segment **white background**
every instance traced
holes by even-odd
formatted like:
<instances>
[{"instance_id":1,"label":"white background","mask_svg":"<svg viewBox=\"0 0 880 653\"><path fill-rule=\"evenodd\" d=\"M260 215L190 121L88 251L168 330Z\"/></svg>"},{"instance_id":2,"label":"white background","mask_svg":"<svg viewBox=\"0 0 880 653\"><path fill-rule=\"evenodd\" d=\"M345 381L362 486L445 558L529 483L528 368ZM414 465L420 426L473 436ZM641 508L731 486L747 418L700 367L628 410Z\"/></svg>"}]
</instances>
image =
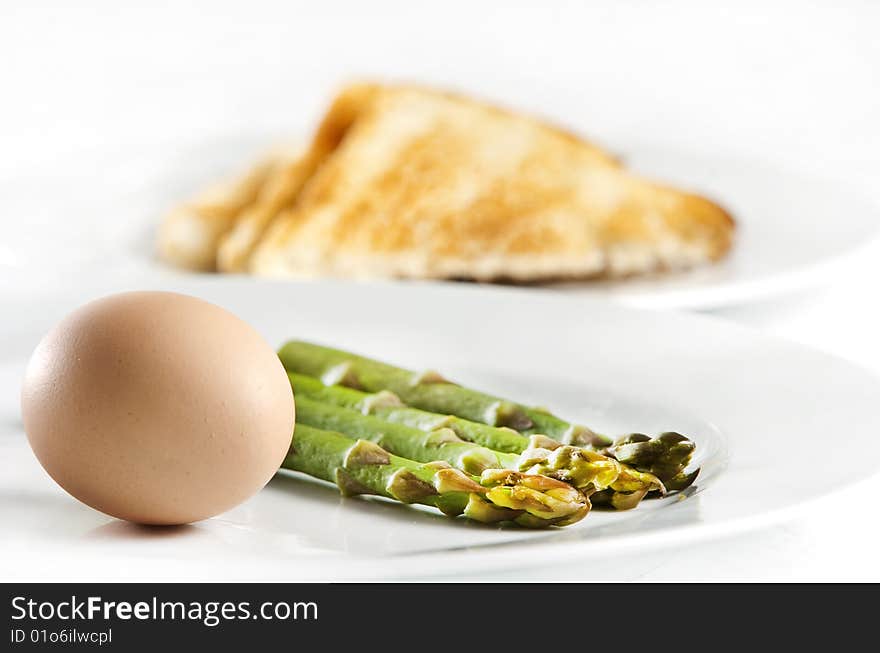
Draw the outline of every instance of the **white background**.
<instances>
[{"instance_id":1,"label":"white background","mask_svg":"<svg viewBox=\"0 0 880 653\"><path fill-rule=\"evenodd\" d=\"M130 217L120 211L119 224L98 226L86 212L41 210L41 199L65 188L78 198L130 180L112 163L146 150L181 158L201 144L244 133L259 142L306 131L340 82L359 77L409 79L451 86L552 117L611 147L623 137L743 155L812 171L880 198L880 3L864 2L436 2L153 2L140 5L112 2L12 2L0 1L0 191L7 200L0 210L0 289L21 288L27 271L102 264L102 256L128 228ZM875 479L789 524L749 535L654 556L627 559L609 567L544 568L515 578L640 580L880 580ZM880 315L877 288L880 266L876 248L824 287L780 300L719 311L720 315L831 351L880 373ZM860 425L842 422L828 446L846 446L846 434Z\"/></svg>"}]
</instances>

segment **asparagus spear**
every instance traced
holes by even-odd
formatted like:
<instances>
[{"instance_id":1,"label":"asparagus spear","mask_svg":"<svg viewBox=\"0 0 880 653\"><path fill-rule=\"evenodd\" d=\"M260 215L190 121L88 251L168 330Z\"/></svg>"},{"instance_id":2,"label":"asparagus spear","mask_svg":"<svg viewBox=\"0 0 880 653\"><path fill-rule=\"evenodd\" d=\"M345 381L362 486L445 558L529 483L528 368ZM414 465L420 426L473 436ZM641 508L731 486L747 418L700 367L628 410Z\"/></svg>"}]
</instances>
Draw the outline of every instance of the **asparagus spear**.
<instances>
[{"instance_id":1,"label":"asparagus spear","mask_svg":"<svg viewBox=\"0 0 880 653\"><path fill-rule=\"evenodd\" d=\"M378 416L385 420L413 427L423 431L430 431L448 427L462 439L501 452L519 454L528 446L528 438L510 428L491 426L452 415L444 415L406 406L395 393L385 390L375 393L368 393L339 385L326 385L317 378L288 371L288 376L298 395L306 395L316 400Z\"/></svg>"},{"instance_id":2,"label":"asparagus spear","mask_svg":"<svg viewBox=\"0 0 880 653\"><path fill-rule=\"evenodd\" d=\"M596 494L595 505L609 505L617 509L633 509L649 491L665 491L662 483L654 476L631 469L599 454L568 445L563 445L545 436L525 436L513 431L472 422L453 416L445 416L407 407L392 393L386 390L373 395L341 386L325 386L319 379L287 372L297 397L298 420L317 420L312 425L336 429L358 437L384 437L383 446L394 447L382 434L391 427L390 423L415 428L417 432L395 429L395 436L409 440L406 455L418 460L429 460L438 456L433 448L420 451L413 451L413 444L425 441L422 432L449 429L467 439L475 434L491 447L497 437L521 454L515 458L504 452L495 452L500 465L529 473L546 475L586 491L607 489ZM365 414L380 417L380 421L357 420L358 414L338 415L331 421L319 421L328 417L314 416L313 403L308 398ZM444 459L460 468L465 468L454 460L459 453L449 451L453 457ZM332 412L325 408L323 414ZM402 449L395 452L403 455Z\"/></svg>"},{"instance_id":3,"label":"asparagus spear","mask_svg":"<svg viewBox=\"0 0 880 653\"><path fill-rule=\"evenodd\" d=\"M478 477L472 477L441 462L423 464L390 454L374 443L364 440L354 440L339 433L297 424L290 450L282 464L283 468L304 473L337 484L343 495L375 494L406 503L417 503L433 506L450 516L462 515L480 522L511 521L527 527L564 526L580 520L589 512L589 500L567 484L545 477L504 470L486 470Z\"/></svg>"},{"instance_id":4,"label":"asparagus spear","mask_svg":"<svg viewBox=\"0 0 880 653\"><path fill-rule=\"evenodd\" d=\"M349 436L371 441L393 454L421 462L440 460L469 474L481 474L485 469L516 468L518 455L496 452L484 447L463 441L448 428L423 431L398 423L388 422L374 416L366 415L335 405L320 402L299 391L301 385L297 384L298 395L296 401L297 422L321 429L340 432Z\"/></svg>"},{"instance_id":5,"label":"asparagus spear","mask_svg":"<svg viewBox=\"0 0 880 653\"><path fill-rule=\"evenodd\" d=\"M542 433L567 444L590 444L594 434L585 427L571 425L541 409L534 409L451 383L434 371L417 373L343 351L301 341L290 341L281 348L279 355L286 369L321 379L327 385L342 385L371 392L388 390L396 394L405 404L439 414L453 414L472 421L494 426L506 426L523 433Z\"/></svg>"},{"instance_id":6,"label":"asparagus spear","mask_svg":"<svg viewBox=\"0 0 880 653\"><path fill-rule=\"evenodd\" d=\"M370 392L391 391L407 405L435 413L448 414L493 427L509 427L523 434L543 434L560 442L606 452L643 473L654 474L672 489L683 489L695 480L697 472L684 473L693 452L694 444L679 434L665 434L655 440L637 433L617 443L585 427L569 423L542 409L532 408L451 383L435 372L416 373L351 353L301 341L289 341L278 352L286 370L318 378L327 385L337 384Z\"/></svg>"},{"instance_id":7,"label":"asparagus spear","mask_svg":"<svg viewBox=\"0 0 880 653\"><path fill-rule=\"evenodd\" d=\"M307 379L293 380L297 399L297 422L314 427L341 432L347 435L375 442L391 453L423 462L441 460L468 473L479 474L488 469L508 469L533 474L542 474L570 484L577 488L591 492L608 487L618 479L621 465L613 459L574 447L533 448L525 450L522 455L494 451L459 438L451 429L444 427L433 430L424 430L382 418L397 409L385 406L379 416L364 414L335 403L325 403L310 397L309 389L321 381ZM340 403L345 403L346 393L353 393L335 385L318 393L326 397L341 395Z\"/></svg>"}]
</instances>

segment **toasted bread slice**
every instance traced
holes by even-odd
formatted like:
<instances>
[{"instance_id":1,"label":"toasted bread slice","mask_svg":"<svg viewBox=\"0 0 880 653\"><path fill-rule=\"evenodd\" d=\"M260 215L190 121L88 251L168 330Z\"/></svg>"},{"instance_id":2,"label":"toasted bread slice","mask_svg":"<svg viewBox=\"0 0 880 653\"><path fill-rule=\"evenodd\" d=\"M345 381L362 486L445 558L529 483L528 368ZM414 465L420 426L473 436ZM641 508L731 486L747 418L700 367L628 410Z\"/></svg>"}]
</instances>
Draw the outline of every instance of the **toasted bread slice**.
<instances>
[{"instance_id":1,"label":"toasted bread slice","mask_svg":"<svg viewBox=\"0 0 880 653\"><path fill-rule=\"evenodd\" d=\"M309 175L290 207L274 218L250 258L249 271L260 275L449 278L529 282L542 280L642 273L657 269L687 267L720 258L730 248L735 224L725 211L707 199L637 178L623 169L614 157L592 144L530 118L456 96L413 87L362 85L348 88L331 107L310 150Z\"/></svg>"}]
</instances>

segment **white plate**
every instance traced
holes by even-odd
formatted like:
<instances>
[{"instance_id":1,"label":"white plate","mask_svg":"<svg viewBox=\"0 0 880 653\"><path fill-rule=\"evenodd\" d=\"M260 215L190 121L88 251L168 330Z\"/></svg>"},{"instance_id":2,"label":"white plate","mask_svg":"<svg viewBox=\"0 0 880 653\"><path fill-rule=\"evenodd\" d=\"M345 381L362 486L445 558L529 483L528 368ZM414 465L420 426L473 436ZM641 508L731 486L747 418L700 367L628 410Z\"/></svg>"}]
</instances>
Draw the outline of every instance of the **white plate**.
<instances>
[{"instance_id":1,"label":"white plate","mask_svg":"<svg viewBox=\"0 0 880 653\"><path fill-rule=\"evenodd\" d=\"M538 404L608 432L679 430L695 438L703 471L694 490L623 513L596 512L570 528L540 532L477 525L378 500L340 498L335 488L293 475L276 478L260 495L225 515L182 529L143 529L107 518L68 497L46 476L30 452L20 426L17 397L23 362L44 331L74 305L119 286L119 281L38 300L5 302L3 314L16 316L16 322L5 321L0 346L0 522L3 526L0 578L256 579L317 580L443 576L609 555L615 552L649 553L756 527L791 516L814 500L875 473L880 455L880 382L861 369L829 356L702 316L639 311L589 299L442 284L267 283L243 279L208 278L183 282L131 284L135 287L171 287L221 304L254 324L274 344L295 336L342 346L416 368L436 367L468 384Z\"/></svg>"},{"instance_id":2,"label":"white plate","mask_svg":"<svg viewBox=\"0 0 880 653\"><path fill-rule=\"evenodd\" d=\"M583 297L602 297L643 308L710 308L745 302L835 279L849 261L880 235L880 206L856 190L764 163L719 153L684 152L673 145L630 144L618 149L631 167L641 174L703 193L729 208L738 221L737 241L730 256L718 264L684 272L621 280L556 284L549 287ZM25 286L48 285L76 271L89 270L102 274L109 268L135 268L138 273L167 273L167 268L153 257L154 229L167 209L217 178L235 171L279 138L269 135L246 135L234 140L178 146L153 146L123 153L101 150L78 157L75 163L64 161L46 165L37 172L5 180L4 204L7 215L15 215L0 245L0 266L22 271L8 286L8 292L27 292ZM94 179L102 179L101 193L95 193Z\"/></svg>"}]
</instances>

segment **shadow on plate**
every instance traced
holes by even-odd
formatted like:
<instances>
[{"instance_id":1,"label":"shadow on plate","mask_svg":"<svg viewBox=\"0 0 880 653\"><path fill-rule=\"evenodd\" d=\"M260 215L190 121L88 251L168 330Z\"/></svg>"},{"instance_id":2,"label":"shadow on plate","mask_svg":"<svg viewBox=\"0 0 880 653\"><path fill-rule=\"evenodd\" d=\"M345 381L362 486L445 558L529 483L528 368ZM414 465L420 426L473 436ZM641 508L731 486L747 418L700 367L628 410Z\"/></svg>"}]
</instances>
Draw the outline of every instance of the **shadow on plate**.
<instances>
[{"instance_id":1,"label":"shadow on plate","mask_svg":"<svg viewBox=\"0 0 880 653\"><path fill-rule=\"evenodd\" d=\"M89 531L85 536L88 539L117 540L126 540L137 539L142 540L159 539L164 540L194 536L202 533L202 529L190 524L169 526L155 526L136 524L120 520L113 520Z\"/></svg>"}]
</instances>

